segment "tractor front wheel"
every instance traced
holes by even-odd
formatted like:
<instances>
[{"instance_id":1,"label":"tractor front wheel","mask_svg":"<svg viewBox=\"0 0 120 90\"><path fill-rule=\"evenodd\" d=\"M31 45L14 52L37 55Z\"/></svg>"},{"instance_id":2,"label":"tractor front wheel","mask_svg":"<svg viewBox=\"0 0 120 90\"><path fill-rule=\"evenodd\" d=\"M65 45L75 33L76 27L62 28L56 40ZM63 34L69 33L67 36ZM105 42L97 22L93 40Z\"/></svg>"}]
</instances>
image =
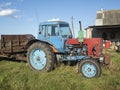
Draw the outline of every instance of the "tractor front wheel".
<instances>
[{"instance_id":1,"label":"tractor front wheel","mask_svg":"<svg viewBox=\"0 0 120 90\"><path fill-rule=\"evenodd\" d=\"M102 71L100 66L98 62L93 60L88 60L90 59L86 60L82 60L79 64L78 68L79 72L81 72L83 76L88 78L99 77L101 75L101 71Z\"/></svg>"},{"instance_id":2,"label":"tractor front wheel","mask_svg":"<svg viewBox=\"0 0 120 90\"><path fill-rule=\"evenodd\" d=\"M50 71L54 68L54 64L55 56L52 50L48 44L40 42L35 42L37 43L33 43L29 48L27 54L27 61L31 69L33 69L35 71Z\"/></svg>"}]
</instances>

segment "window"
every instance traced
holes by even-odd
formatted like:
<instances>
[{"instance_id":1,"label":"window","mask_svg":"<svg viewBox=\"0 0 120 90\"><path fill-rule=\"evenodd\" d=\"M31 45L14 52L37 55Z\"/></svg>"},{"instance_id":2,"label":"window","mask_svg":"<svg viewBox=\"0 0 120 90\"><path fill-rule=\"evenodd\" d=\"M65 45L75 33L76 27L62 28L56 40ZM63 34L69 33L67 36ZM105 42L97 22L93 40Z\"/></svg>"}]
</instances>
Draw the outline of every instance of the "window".
<instances>
[{"instance_id":1,"label":"window","mask_svg":"<svg viewBox=\"0 0 120 90\"><path fill-rule=\"evenodd\" d=\"M63 37L65 37L66 39L66 37L71 35L71 32L68 24L60 24L60 28L62 36Z\"/></svg>"},{"instance_id":2,"label":"window","mask_svg":"<svg viewBox=\"0 0 120 90\"><path fill-rule=\"evenodd\" d=\"M42 26L42 31L41 32L43 36L46 36L46 26Z\"/></svg>"},{"instance_id":3,"label":"window","mask_svg":"<svg viewBox=\"0 0 120 90\"><path fill-rule=\"evenodd\" d=\"M56 25L52 26L48 26L47 28L47 32L48 36L58 36L59 35L58 26Z\"/></svg>"},{"instance_id":4,"label":"window","mask_svg":"<svg viewBox=\"0 0 120 90\"><path fill-rule=\"evenodd\" d=\"M47 32L48 36L51 36L51 31L52 27L50 26L47 27Z\"/></svg>"}]
</instances>

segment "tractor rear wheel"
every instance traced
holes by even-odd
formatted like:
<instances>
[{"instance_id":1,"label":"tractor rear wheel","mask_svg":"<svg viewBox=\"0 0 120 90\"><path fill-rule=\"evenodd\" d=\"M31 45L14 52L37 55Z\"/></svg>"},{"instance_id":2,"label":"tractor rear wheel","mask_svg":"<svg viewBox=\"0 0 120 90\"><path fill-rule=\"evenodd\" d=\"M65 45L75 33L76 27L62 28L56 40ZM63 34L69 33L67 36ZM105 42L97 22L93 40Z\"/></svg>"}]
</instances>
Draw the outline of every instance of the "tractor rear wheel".
<instances>
[{"instance_id":1,"label":"tractor rear wheel","mask_svg":"<svg viewBox=\"0 0 120 90\"><path fill-rule=\"evenodd\" d=\"M88 78L99 77L100 76L102 71L100 66L98 62L93 60L88 60L90 59L86 60L82 60L79 64L78 68L79 72L81 72L84 77Z\"/></svg>"},{"instance_id":2,"label":"tractor rear wheel","mask_svg":"<svg viewBox=\"0 0 120 90\"><path fill-rule=\"evenodd\" d=\"M37 43L33 43L29 48L27 54L27 61L31 69L33 69L35 71L49 71L53 70L54 66L55 55L54 55L53 51L48 44L40 42L35 42Z\"/></svg>"}]
</instances>

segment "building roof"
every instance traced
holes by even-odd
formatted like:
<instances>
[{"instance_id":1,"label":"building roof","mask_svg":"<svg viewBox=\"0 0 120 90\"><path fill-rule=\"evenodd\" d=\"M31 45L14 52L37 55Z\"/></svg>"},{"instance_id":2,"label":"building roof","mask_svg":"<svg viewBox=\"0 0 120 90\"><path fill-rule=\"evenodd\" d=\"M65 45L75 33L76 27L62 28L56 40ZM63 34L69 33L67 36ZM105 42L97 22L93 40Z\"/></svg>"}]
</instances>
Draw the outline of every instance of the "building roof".
<instances>
[{"instance_id":1,"label":"building roof","mask_svg":"<svg viewBox=\"0 0 120 90\"><path fill-rule=\"evenodd\" d=\"M120 25L104 25L102 26L89 26L85 29L87 30L89 28L120 28Z\"/></svg>"}]
</instances>

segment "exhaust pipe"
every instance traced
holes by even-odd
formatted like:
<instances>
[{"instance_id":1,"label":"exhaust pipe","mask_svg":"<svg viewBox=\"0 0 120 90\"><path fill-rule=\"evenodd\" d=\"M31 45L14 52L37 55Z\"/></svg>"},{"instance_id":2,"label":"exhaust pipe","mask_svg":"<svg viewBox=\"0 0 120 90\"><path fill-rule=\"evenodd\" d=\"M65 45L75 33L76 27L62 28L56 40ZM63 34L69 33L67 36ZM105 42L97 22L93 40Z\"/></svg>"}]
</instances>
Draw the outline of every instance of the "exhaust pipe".
<instances>
[{"instance_id":1,"label":"exhaust pipe","mask_svg":"<svg viewBox=\"0 0 120 90\"><path fill-rule=\"evenodd\" d=\"M84 33L82 29L82 26L81 21L79 21L80 29L78 33L78 41L81 43L85 42L84 41Z\"/></svg>"},{"instance_id":2,"label":"exhaust pipe","mask_svg":"<svg viewBox=\"0 0 120 90\"><path fill-rule=\"evenodd\" d=\"M79 22L80 28L80 32L82 29L82 25L80 20Z\"/></svg>"}]
</instances>

